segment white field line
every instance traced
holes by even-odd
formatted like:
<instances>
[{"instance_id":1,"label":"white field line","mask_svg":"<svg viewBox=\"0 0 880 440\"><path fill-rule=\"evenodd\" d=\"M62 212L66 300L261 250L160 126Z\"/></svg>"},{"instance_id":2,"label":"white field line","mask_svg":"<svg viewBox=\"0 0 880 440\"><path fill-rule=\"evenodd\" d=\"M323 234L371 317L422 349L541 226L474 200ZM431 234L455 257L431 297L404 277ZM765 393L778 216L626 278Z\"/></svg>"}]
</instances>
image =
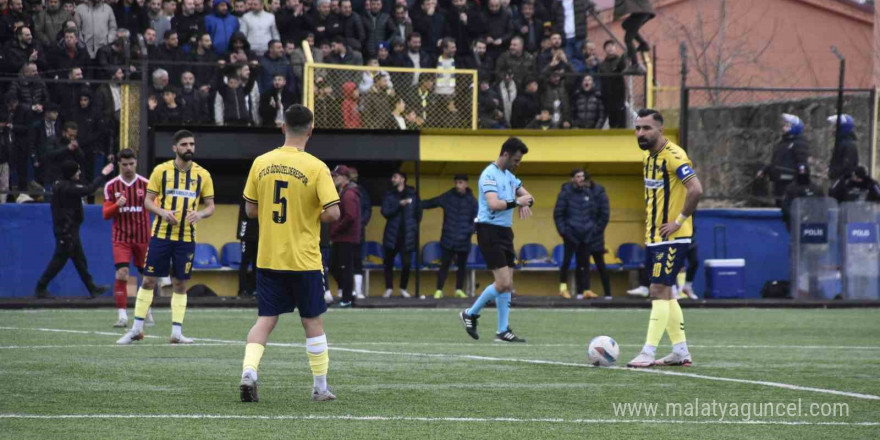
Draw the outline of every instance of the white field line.
<instances>
[{"instance_id":1,"label":"white field line","mask_svg":"<svg viewBox=\"0 0 880 440\"><path fill-rule=\"evenodd\" d=\"M795 385L777 382L753 380L712 376L674 371L656 368L638 368L634 369L618 367L608 367L609 370L646 373L734 383L738 383L809 392L849 397L868 400L880 400L880 396L875 395ZM589 364L533 359L507 358L474 355L400 352L384 351L337 347L333 350L345 352L391 356L401 356L475 360L484 361L517 363L588 368L596 368ZM26 329L10 327L0 327L2 329L28 330L54 332L68 332L82 334L107 334L119 336L115 333L81 331L73 330L38 328ZM237 344L244 345L243 341L197 338L200 341L214 343ZM276 343L267 343L269 346L303 348L305 344Z\"/></svg>"},{"instance_id":2,"label":"white field line","mask_svg":"<svg viewBox=\"0 0 880 440\"><path fill-rule=\"evenodd\" d=\"M120 347L119 345L113 344L86 344L84 345L20 345L0 346L0 350L17 349L57 349L80 348L103 348ZM195 343L191 344L185 344L188 346L228 346L233 344L221 343ZM179 344L156 345L158 346L167 346L171 347L181 345Z\"/></svg>"},{"instance_id":3,"label":"white field line","mask_svg":"<svg viewBox=\"0 0 880 440\"><path fill-rule=\"evenodd\" d=\"M243 415L201 414L73 414L51 415L25 414L0 414L0 419L68 420L87 419L158 419L181 420L251 420L296 421L326 420L335 421L421 422L488 423L540 423L563 424L653 424L690 425L772 425L795 426L860 426L869 427L880 426L880 422L827 422L768 420L685 420L663 419L576 419L546 418L518 418L506 417L500 418L484 417L429 417L383 416L324 415Z\"/></svg>"},{"instance_id":4,"label":"white field line","mask_svg":"<svg viewBox=\"0 0 880 440\"><path fill-rule=\"evenodd\" d=\"M810 345L689 345L689 348L720 349L760 349L829 350L841 349L850 350L880 350L880 346ZM348 346L411 346L434 347L465 347L471 345L467 343L407 342L392 342L372 341L370 342L347 342L341 345ZM0 330L13 330L36 331L102 335L111 336L121 336L121 333L94 331L39 328L4 327L0 326ZM513 348L539 348L566 347L585 348L588 344L536 344L530 343L518 345L502 345L494 344L482 346L480 348L495 347L508 349ZM642 347L642 344L619 344L623 347ZM158 336L146 335L147 338L161 338ZM331 343L331 347L339 347ZM208 341L202 338L195 338L201 340ZM228 340L221 343L228 344Z\"/></svg>"}]
</instances>

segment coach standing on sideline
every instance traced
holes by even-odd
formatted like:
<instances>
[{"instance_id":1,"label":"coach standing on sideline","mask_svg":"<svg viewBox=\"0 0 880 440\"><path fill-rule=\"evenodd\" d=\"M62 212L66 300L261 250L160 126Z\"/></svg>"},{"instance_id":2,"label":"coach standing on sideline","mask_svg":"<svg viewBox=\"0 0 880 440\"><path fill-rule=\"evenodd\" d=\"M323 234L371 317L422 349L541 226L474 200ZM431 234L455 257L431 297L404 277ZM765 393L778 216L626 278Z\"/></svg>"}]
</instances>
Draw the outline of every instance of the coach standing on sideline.
<instances>
[{"instance_id":1,"label":"coach standing on sideline","mask_svg":"<svg viewBox=\"0 0 880 440\"><path fill-rule=\"evenodd\" d=\"M559 193L554 210L554 218L557 231L564 241L564 255L560 272L560 295L567 299L571 298L566 281L572 254L576 262L576 279L575 288L581 298L596 298L595 294L589 289L589 261L590 245L598 231L595 221L596 204L591 198L591 193L586 187L584 169L574 169L571 174L571 182L564 185Z\"/></svg>"},{"instance_id":2,"label":"coach standing on sideline","mask_svg":"<svg viewBox=\"0 0 880 440\"><path fill-rule=\"evenodd\" d=\"M335 167L331 175L338 192L340 201L340 216L338 221L330 224L331 262L330 268L333 276L343 293L339 308L351 307L355 301L352 294L354 282L354 267L357 248L361 238L360 199L357 185L351 182L351 170L343 164Z\"/></svg>"},{"instance_id":3,"label":"coach standing on sideline","mask_svg":"<svg viewBox=\"0 0 880 440\"><path fill-rule=\"evenodd\" d=\"M454 178L455 187L437 197L422 201L421 209L443 208L444 214L440 244L442 249L441 265L438 273L437 286L434 298L439 299L443 297L443 288L453 258L455 258L457 267L455 296L459 298L467 297L463 290L464 277L466 273L466 264L471 245L471 237L474 233L475 227L475 221L478 211L478 203L471 190L468 186L468 176L464 174L456 174Z\"/></svg>"},{"instance_id":4,"label":"coach standing on sideline","mask_svg":"<svg viewBox=\"0 0 880 440\"><path fill-rule=\"evenodd\" d=\"M254 295L256 290L256 263L258 250L259 226L257 219L251 219L247 217L245 210L245 202L242 198L240 205L237 228L237 237L240 241L241 249L241 258L238 277L239 281L239 296L247 296ZM253 263L253 270L250 269Z\"/></svg>"},{"instance_id":5,"label":"coach standing on sideline","mask_svg":"<svg viewBox=\"0 0 880 440\"><path fill-rule=\"evenodd\" d=\"M393 186L386 193L382 203L381 213L387 220L383 236L384 258L384 274L386 289L383 297L388 298L392 296L393 288L393 266L395 257L399 253L401 257L402 267L400 283L400 292L402 297L407 298L411 296L406 290L412 262L412 252L416 250L416 234L421 218L421 213L419 208L419 199L414 187L406 185L406 174L399 171L393 174L391 181Z\"/></svg>"},{"instance_id":6,"label":"coach standing on sideline","mask_svg":"<svg viewBox=\"0 0 880 440\"><path fill-rule=\"evenodd\" d=\"M97 297L108 290L108 286L95 285L92 277L88 271L87 261L80 241L79 230L84 218L82 204L82 198L92 194L104 185L106 179L113 171L115 166L111 163L102 168L102 173L89 186L78 183L82 173L77 162L70 160L62 164L62 179L55 183L51 200L51 207L56 244L54 254L49 264L37 283L35 294L36 298L50 298L51 294L47 289L48 283L62 270L68 259L72 259L75 267L81 279L88 289L92 298Z\"/></svg>"}]
</instances>

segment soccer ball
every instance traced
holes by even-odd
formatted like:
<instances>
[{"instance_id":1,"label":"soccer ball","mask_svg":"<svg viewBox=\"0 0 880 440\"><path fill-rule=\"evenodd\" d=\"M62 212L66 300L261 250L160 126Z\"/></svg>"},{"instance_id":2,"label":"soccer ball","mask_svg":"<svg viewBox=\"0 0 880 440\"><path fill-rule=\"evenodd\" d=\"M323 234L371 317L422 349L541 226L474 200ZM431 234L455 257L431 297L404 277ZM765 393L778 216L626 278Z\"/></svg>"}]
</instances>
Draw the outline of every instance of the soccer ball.
<instances>
[{"instance_id":1,"label":"soccer ball","mask_svg":"<svg viewBox=\"0 0 880 440\"><path fill-rule=\"evenodd\" d=\"M605 336L599 336L592 339L588 347L587 354L590 363L595 366L611 366L615 363L619 356L619 345L611 337Z\"/></svg>"}]
</instances>

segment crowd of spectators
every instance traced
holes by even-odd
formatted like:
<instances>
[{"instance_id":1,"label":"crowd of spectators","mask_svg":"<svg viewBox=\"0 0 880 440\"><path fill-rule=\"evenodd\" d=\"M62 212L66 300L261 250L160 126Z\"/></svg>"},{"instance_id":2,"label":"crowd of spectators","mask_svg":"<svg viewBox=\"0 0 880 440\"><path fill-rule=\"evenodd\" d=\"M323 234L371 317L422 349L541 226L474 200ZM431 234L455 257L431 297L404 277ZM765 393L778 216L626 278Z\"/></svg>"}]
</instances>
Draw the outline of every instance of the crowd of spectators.
<instances>
[{"instance_id":1,"label":"crowd of spectators","mask_svg":"<svg viewBox=\"0 0 880 440\"><path fill-rule=\"evenodd\" d=\"M0 0L0 74L10 79L0 83L0 124L7 147L9 167L14 174L25 157L36 169L43 163L38 153L47 146L35 144L42 121L57 112L57 123L76 122L83 164L87 180L108 159L115 143L121 99L120 84L125 80L145 79L150 84L147 100L150 123L278 126L284 107L301 100L305 59L302 40L308 40L315 61L332 64L376 66L377 70L336 78L316 76L316 117L338 116L345 127L408 129L439 125L430 121L438 114L450 113L469 120L470 109L457 108L451 96L473 86L456 80L455 69L478 70L480 127L596 128L621 126L625 88L620 74L630 66L612 40L601 49L586 39L587 20L594 4L586 0L261 0ZM380 68L392 66L446 69L449 74L429 75L408 74L399 81ZM46 83L43 79L84 80L92 83ZM16 177L16 186L24 190L23 177ZM47 184L37 169L36 181Z\"/></svg>"}]
</instances>

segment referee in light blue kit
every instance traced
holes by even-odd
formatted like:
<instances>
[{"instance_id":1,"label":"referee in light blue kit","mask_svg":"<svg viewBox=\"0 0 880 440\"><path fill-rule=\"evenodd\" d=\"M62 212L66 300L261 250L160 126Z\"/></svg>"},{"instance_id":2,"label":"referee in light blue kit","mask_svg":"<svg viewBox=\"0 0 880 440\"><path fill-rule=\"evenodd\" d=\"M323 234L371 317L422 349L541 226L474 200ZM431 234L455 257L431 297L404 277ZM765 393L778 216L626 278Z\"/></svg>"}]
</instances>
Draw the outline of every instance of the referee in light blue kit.
<instances>
[{"instance_id":1,"label":"referee in light blue kit","mask_svg":"<svg viewBox=\"0 0 880 440\"><path fill-rule=\"evenodd\" d=\"M501 152L497 160L487 166L480 176L478 184L479 192L479 207L476 226L479 247L489 268L493 272L494 283L487 286L472 307L461 312L459 316L463 323L466 331L472 338L479 339L477 324L481 309L491 300L495 301L498 313L498 322L495 342L527 342L514 334L508 324L513 283L513 272L516 254L514 249L512 228L513 210L517 207L521 219L526 219L531 216L531 208L535 200L513 173L520 163L524 154L528 153L528 148L519 138L511 137L502 145Z\"/></svg>"}]
</instances>

